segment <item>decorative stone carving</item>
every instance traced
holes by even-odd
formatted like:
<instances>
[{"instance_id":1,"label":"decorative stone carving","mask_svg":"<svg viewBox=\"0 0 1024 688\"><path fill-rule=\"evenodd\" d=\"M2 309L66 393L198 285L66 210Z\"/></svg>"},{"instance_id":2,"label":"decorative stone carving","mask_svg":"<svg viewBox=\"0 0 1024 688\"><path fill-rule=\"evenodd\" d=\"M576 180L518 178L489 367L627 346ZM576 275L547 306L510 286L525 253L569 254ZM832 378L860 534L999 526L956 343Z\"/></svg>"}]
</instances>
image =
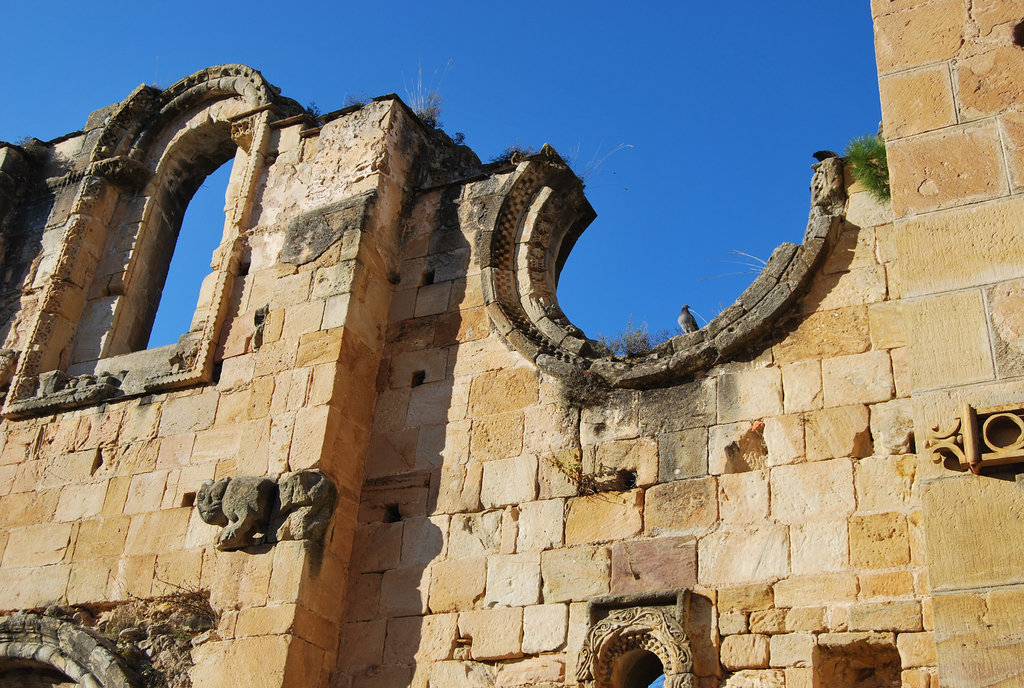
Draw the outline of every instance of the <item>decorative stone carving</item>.
<instances>
[{"instance_id":1,"label":"decorative stone carving","mask_svg":"<svg viewBox=\"0 0 1024 688\"><path fill-rule=\"evenodd\" d=\"M205 482L197 495L197 506L202 520L208 524L224 526L218 538L217 550L234 550L257 544L259 534L266 531L274 484L270 479L246 476Z\"/></svg>"},{"instance_id":2,"label":"decorative stone carving","mask_svg":"<svg viewBox=\"0 0 1024 688\"><path fill-rule=\"evenodd\" d=\"M831 157L823 160L813 165L814 174L811 181L812 206L820 206L835 212L841 212L845 202L844 179L843 165L841 159L837 157Z\"/></svg>"},{"instance_id":3,"label":"decorative stone carving","mask_svg":"<svg viewBox=\"0 0 1024 688\"><path fill-rule=\"evenodd\" d=\"M983 409L975 409L968 403L962 407L960 417L952 420L948 426L933 426L928 433L927 448L934 462L941 463L948 459L954 459L961 469L965 469L977 474L987 468L1019 463L1024 463L1024 407L1017 405L1007 405Z\"/></svg>"},{"instance_id":4,"label":"decorative stone carving","mask_svg":"<svg viewBox=\"0 0 1024 688\"><path fill-rule=\"evenodd\" d=\"M119 156L94 162L89 166L88 174L106 179L127 191L134 191L142 188L151 176L150 170L140 162L126 156Z\"/></svg>"},{"instance_id":5,"label":"decorative stone carving","mask_svg":"<svg viewBox=\"0 0 1024 688\"><path fill-rule=\"evenodd\" d=\"M301 471L283 478L279 484L268 478L247 476L205 482L198 493L196 503L201 518L206 523L224 527L218 538L217 549L226 550L240 549L267 542L305 539L314 540L321 537L329 523L336 497L336 489L327 477L319 471Z\"/></svg>"},{"instance_id":6,"label":"decorative stone carving","mask_svg":"<svg viewBox=\"0 0 1024 688\"><path fill-rule=\"evenodd\" d=\"M120 395L121 378L110 374L69 376L62 371L56 370L40 374L35 395L12 404L8 415L15 417L31 413L59 411L90 403L94 403Z\"/></svg>"},{"instance_id":7,"label":"decorative stone carving","mask_svg":"<svg viewBox=\"0 0 1024 688\"><path fill-rule=\"evenodd\" d=\"M51 617L28 613L0 618L0 671L9 663L15 667L37 668L47 672L58 672L78 685L102 688L137 688L141 684L124 665L112 641L70 622Z\"/></svg>"},{"instance_id":8,"label":"decorative stone carving","mask_svg":"<svg viewBox=\"0 0 1024 688\"><path fill-rule=\"evenodd\" d=\"M275 541L310 539L315 540L322 536L330 520L336 497L336 491L332 483L319 471L301 471L282 479L279 484L279 502L272 524L271 533Z\"/></svg>"},{"instance_id":9,"label":"decorative stone carving","mask_svg":"<svg viewBox=\"0 0 1024 688\"><path fill-rule=\"evenodd\" d=\"M666 688L692 688L694 680L692 652L684 630L677 620L661 607L640 606L613 610L592 626L581 649L576 678L581 682L593 680L593 688L615 688L620 685L620 660L636 651L650 652L658 657L664 670Z\"/></svg>"}]
</instances>

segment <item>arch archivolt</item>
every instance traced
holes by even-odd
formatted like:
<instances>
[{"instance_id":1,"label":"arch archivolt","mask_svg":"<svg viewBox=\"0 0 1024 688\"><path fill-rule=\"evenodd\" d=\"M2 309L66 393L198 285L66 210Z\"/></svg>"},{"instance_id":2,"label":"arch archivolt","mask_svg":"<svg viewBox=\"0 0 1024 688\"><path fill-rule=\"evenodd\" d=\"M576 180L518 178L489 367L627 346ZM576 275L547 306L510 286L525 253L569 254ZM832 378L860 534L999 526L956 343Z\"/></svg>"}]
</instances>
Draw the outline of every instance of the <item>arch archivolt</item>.
<instances>
[{"instance_id":1,"label":"arch archivolt","mask_svg":"<svg viewBox=\"0 0 1024 688\"><path fill-rule=\"evenodd\" d=\"M810 214L802 245L783 243L773 253L761 273L733 304L697 332L679 335L645 355L627 359L616 358L572 324L558 305L556 292L559 273L577 239L596 215L582 193L582 183L551 148L546 145L540 153L518 164L499 191L491 223L479 237L484 297L489 317L511 346L552 374L565 374L582 369L596 374L613 387L636 388L663 386L724 361L758 342L800 297L839 231L845 199L842 164L838 158L829 158L815 165Z\"/></svg>"},{"instance_id":2,"label":"arch archivolt","mask_svg":"<svg viewBox=\"0 0 1024 688\"><path fill-rule=\"evenodd\" d=\"M30 326L27 345L14 373L3 415L12 416L64 408L114 395L141 393L202 382L212 376L214 348L226 311L226 299L240 264L241 242L252 206L251 198L263 168L271 121L303 111L294 101L282 98L260 73L242 65L225 65L202 70L164 90L142 85L118 107L105 124L70 213L58 251L49 262L37 312ZM139 355L156 307L145 299L154 291L149 284L138 284L152 253L172 245L185 205L204 178L233 155L240 149L232 176L233 203L228 208L223 237L191 331L184 334L174 350L147 357ZM86 370L74 370L75 362L97 361ZM168 205L173 206L170 223L154 219L167 214ZM127 354L141 360L118 360Z\"/></svg>"},{"instance_id":3,"label":"arch archivolt","mask_svg":"<svg viewBox=\"0 0 1024 688\"><path fill-rule=\"evenodd\" d=\"M629 688L622 675L623 662L636 652L648 652L656 656L664 669L666 688L691 688L693 684L693 659L689 641L680 623L669 613L658 607L632 607L613 610L605 617L593 625L588 633L581 652L577 669L577 679L581 682L593 681L593 688Z\"/></svg>"},{"instance_id":4,"label":"arch archivolt","mask_svg":"<svg viewBox=\"0 0 1024 688\"><path fill-rule=\"evenodd\" d=\"M36 673L49 677L59 674L73 684L93 688L137 688L138 684L134 676L122 663L109 640L66 621L36 614L18 614L0 619L0 682L7 670Z\"/></svg>"}]
</instances>

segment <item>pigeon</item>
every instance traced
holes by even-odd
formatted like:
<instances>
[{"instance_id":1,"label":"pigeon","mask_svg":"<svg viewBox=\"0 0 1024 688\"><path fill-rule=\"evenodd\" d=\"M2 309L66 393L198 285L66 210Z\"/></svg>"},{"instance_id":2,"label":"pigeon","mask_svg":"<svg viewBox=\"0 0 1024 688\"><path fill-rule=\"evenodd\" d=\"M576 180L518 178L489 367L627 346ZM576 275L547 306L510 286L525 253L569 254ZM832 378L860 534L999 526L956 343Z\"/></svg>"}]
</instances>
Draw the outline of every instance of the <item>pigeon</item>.
<instances>
[{"instance_id":1,"label":"pigeon","mask_svg":"<svg viewBox=\"0 0 1024 688\"><path fill-rule=\"evenodd\" d=\"M697 331L699 327L693 315L689 311L689 306L685 304L682 308L677 320L679 326L684 332L689 333Z\"/></svg>"}]
</instances>

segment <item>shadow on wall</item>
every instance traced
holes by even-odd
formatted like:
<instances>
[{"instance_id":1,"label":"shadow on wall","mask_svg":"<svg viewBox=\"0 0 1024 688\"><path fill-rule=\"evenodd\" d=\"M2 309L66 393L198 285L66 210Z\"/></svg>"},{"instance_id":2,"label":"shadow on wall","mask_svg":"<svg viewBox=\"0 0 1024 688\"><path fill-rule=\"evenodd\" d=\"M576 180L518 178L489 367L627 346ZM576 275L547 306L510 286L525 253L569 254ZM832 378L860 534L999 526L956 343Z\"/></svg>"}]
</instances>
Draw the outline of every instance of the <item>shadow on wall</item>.
<instances>
[{"instance_id":1,"label":"shadow on wall","mask_svg":"<svg viewBox=\"0 0 1024 688\"><path fill-rule=\"evenodd\" d=\"M470 645L457 645L457 614L440 614L454 609L431 609L435 616L426 617L430 564L443 553L448 516L435 516L446 445L446 429L453 397L453 370L462 320L458 307L465 296L470 247L459 221L461 185L422 195L412 213L437 206L434 222L418 222L407 242L401 280L395 289L385 351L378 374L377 402L367 459L336 673L359 684L410 686L417 663L469 656ZM481 552L492 548L487 535L500 529L484 523L484 514L454 515L479 541ZM403 304L411 304L411 318L398 313ZM458 585L462 579L457 573L451 582ZM500 522L501 511L493 512Z\"/></svg>"}]
</instances>

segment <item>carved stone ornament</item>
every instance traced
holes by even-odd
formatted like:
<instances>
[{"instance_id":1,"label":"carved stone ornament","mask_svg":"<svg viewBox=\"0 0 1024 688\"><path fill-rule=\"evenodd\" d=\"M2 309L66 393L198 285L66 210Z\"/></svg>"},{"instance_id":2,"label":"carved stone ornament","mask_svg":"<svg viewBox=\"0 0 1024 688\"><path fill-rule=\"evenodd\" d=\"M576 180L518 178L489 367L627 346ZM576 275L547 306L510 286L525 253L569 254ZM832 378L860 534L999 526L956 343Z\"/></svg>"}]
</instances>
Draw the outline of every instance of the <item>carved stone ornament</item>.
<instances>
[{"instance_id":1,"label":"carved stone ornament","mask_svg":"<svg viewBox=\"0 0 1024 688\"><path fill-rule=\"evenodd\" d=\"M1024 407L1017 405L1008 405L978 410L966 403L962 408L959 418L955 418L946 426L936 425L929 430L927 448L934 462L941 463L948 459L954 459L962 469L966 469L976 474L987 468L995 467L1024 462Z\"/></svg>"},{"instance_id":2,"label":"carved stone ornament","mask_svg":"<svg viewBox=\"0 0 1024 688\"><path fill-rule=\"evenodd\" d=\"M320 539L329 523L337 493L330 480L320 471L301 471L283 478L279 484L268 478L247 476L205 482L198 493L196 503L201 519L208 524L222 526L216 547L223 551L240 549L264 543L272 543L285 540Z\"/></svg>"},{"instance_id":3,"label":"carved stone ornament","mask_svg":"<svg viewBox=\"0 0 1024 688\"><path fill-rule=\"evenodd\" d=\"M631 607L614 610L591 627L581 650L576 678L581 682L594 681L593 688L615 688L615 670L619 659L632 652L639 650L649 652L658 657L664 670L666 688L692 688L694 679L692 654L688 640L682 627L676 619L660 607Z\"/></svg>"},{"instance_id":4,"label":"carved stone ornament","mask_svg":"<svg viewBox=\"0 0 1024 688\"><path fill-rule=\"evenodd\" d=\"M20 674L0 677L0 685L21 685L70 685L65 682L51 684L55 673L70 680L72 685L96 688L139 688L142 684L125 665L114 642L92 631L63 620L31 613L20 613L0 619L0 674L9 666ZM38 674L42 681L37 683L33 674ZM18 679L27 679L27 684Z\"/></svg>"}]
</instances>

